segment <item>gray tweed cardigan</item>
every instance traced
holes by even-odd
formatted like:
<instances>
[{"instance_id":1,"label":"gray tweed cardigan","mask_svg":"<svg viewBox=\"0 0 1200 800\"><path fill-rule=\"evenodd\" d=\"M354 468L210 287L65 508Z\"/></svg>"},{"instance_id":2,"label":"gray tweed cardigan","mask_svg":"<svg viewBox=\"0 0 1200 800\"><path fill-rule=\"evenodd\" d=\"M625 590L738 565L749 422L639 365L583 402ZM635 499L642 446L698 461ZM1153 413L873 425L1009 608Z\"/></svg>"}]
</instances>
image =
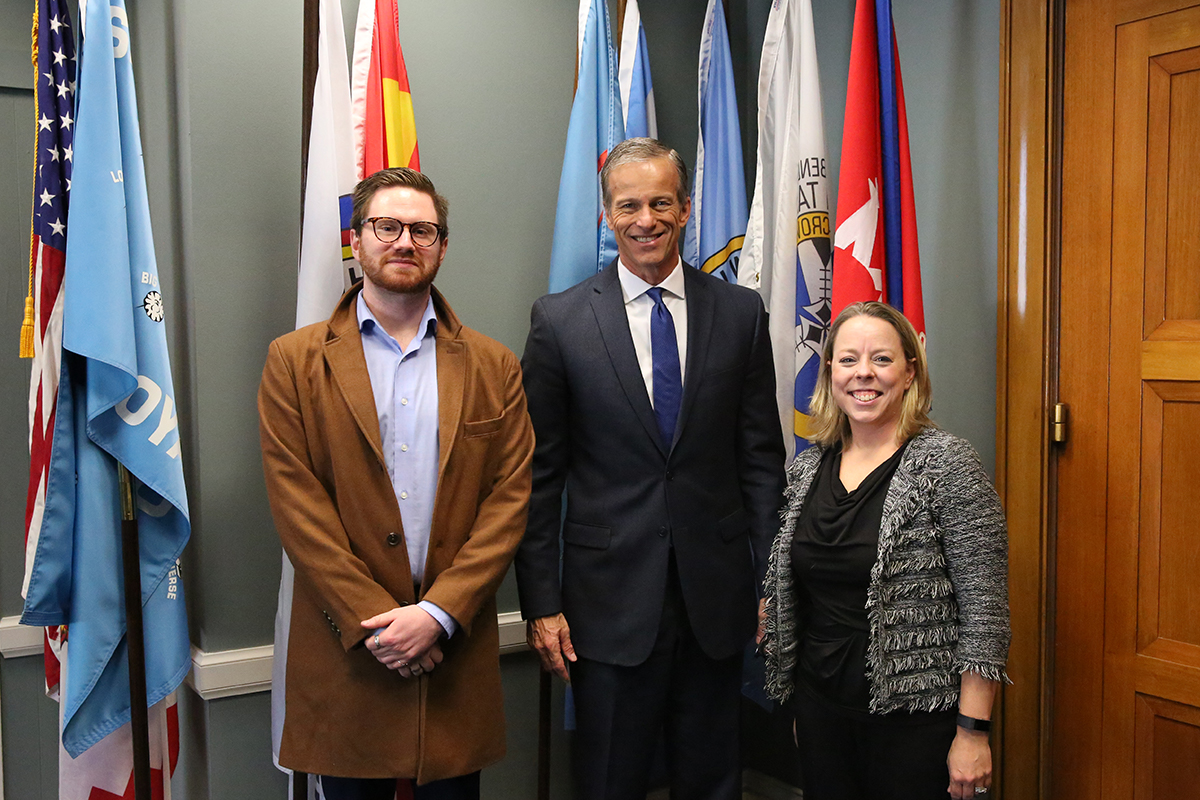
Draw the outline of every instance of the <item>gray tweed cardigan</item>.
<instances>
[{"instance_id":1,"label":"gray tweed cardigan","mask_svg":"<svg viewBox=\"0 0 1200 800\"><path fill-rule=\"evenodd\" d=\"M1007 531L1002 507L974 449L965 440L931 427L912 438L893 477L884 502L876 563L872 568L867 600L869 627L867 670L871 693L870 710L875 713L948 709L957 704L961 674L971 670L992 681L1008 681L1005 667L1010 637L1007 583ZM791 567L791 548L796 522L825 449L816 446L801 453L789 467L782 527L773 544L766 580L766 690L772 698L784 702L793 692L798 640L796 590Z\"/></svg>"}]
</instances>

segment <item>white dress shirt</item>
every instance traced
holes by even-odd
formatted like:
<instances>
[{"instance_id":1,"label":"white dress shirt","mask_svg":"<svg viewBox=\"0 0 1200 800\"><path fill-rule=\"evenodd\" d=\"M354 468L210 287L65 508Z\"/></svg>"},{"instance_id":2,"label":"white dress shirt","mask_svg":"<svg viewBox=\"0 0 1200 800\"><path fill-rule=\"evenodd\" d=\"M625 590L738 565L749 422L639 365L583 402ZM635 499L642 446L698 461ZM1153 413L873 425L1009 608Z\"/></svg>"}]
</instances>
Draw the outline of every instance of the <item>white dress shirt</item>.
<instances>
[{"instance_id":1,"label":"white dress shirt","mask_svg":"<svg viewBox=\"0 0 1200 800\"><path fill-rule=\"evenodd\" d=\"M653 360L651 346L651 314L655 302L645 292L654 287L630 271L622 262L618 261L618 275L632 339L647 393L653 406ZM681 368L681 385L686 376L688 319L682 260L678 260L672 271L658 286L663 289L662 299L673 320Z\"/></svg>"}]
</instances>

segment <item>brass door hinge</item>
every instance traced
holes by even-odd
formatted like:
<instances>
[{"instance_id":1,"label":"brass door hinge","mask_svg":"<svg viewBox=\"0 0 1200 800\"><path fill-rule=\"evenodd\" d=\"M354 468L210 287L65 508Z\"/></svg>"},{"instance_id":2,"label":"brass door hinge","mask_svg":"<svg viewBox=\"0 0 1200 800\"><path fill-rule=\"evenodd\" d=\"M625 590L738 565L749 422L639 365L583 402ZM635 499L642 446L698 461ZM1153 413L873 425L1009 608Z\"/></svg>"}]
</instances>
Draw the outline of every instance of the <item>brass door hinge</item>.
<instances>
[{"instance_id":1,"label":"brass door hinge","mask_svg":"<svg viewBox=\"0 0 1200 800\"><path fill-rule=\"evenodd\" d=\"M1052 422L1051 427L1052 441L1056 443L1064 443L1068 441L1068 434L1069 408L1067 404L1059 402L1055 404L1052 411Z\"/></svg>"}]
</instances>

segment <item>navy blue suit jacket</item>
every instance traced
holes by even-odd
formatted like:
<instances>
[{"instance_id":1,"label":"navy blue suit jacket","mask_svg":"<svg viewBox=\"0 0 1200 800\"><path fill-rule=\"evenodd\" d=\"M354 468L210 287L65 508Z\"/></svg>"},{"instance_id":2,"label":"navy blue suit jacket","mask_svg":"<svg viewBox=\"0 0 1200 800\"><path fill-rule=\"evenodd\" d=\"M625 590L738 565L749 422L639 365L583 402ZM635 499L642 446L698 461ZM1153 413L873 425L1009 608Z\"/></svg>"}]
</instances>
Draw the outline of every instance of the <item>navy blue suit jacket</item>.
<instances>
[{"instance_id":1,"label":"navy blue suit jacket","mask_svg":"<svg viewBox=\"0 0 1200 800\"><path fill-rule=\"evenodd\" d=\"M615 264L563 293L541 297L532 308L530 331L522 361L525 388L536 437L528 528L515 561L522 614L527 620L564 612L576 652L584 658L629 667L648 658L657 634L666 588L669 552L674 547L685 607L696 638L709 658L726 658L742 649L755 631L757 597L782 502L785 452L776 408L774 375L766 312L758 294L684 266L688 323L688 346L681 408L673 442L662 441L634 349Z\"/></svg>"}]
</instances>

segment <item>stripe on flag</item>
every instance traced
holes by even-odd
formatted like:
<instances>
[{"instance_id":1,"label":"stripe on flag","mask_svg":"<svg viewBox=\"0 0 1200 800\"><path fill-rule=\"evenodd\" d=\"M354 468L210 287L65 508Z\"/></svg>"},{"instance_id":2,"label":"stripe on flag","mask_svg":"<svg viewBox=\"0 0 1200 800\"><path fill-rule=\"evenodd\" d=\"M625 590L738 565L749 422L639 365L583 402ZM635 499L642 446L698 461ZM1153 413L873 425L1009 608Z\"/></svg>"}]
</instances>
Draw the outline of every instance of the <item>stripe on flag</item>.
<instances>
[{"instance_id":1,"label":"stripe on flag","mask_svg":"<svg viewBox=\"0 0 1200 800\"><path fill-rule=\"evenodd\" d=\"M420 170L415 119L407 72L398 36L398 16L396 0L361 0L355 37L352 89L357 175L360 179L387 167L409 167Z\"/></svg>"},{"instance_id":2,"label":"stripe on flag","mask_svg":"<svg viewBox=\"0 0 1200 800\"><path fill-rule=\"evenodd\" d=\"M32 366L29 399L29 429L30 467L25 520L26 539L25 566L21 595L26 596L43 520L52 447L61 359L63 303L61 289L64 272L70 181L72 175L76 70L75 49L69 8L57 0L39 0L34 17L35 108L37 137L31 229L30 278ZM61 632L56 625L44 631L44 663L47 695L59 697Z\"/></svg>"}]
</instances>

